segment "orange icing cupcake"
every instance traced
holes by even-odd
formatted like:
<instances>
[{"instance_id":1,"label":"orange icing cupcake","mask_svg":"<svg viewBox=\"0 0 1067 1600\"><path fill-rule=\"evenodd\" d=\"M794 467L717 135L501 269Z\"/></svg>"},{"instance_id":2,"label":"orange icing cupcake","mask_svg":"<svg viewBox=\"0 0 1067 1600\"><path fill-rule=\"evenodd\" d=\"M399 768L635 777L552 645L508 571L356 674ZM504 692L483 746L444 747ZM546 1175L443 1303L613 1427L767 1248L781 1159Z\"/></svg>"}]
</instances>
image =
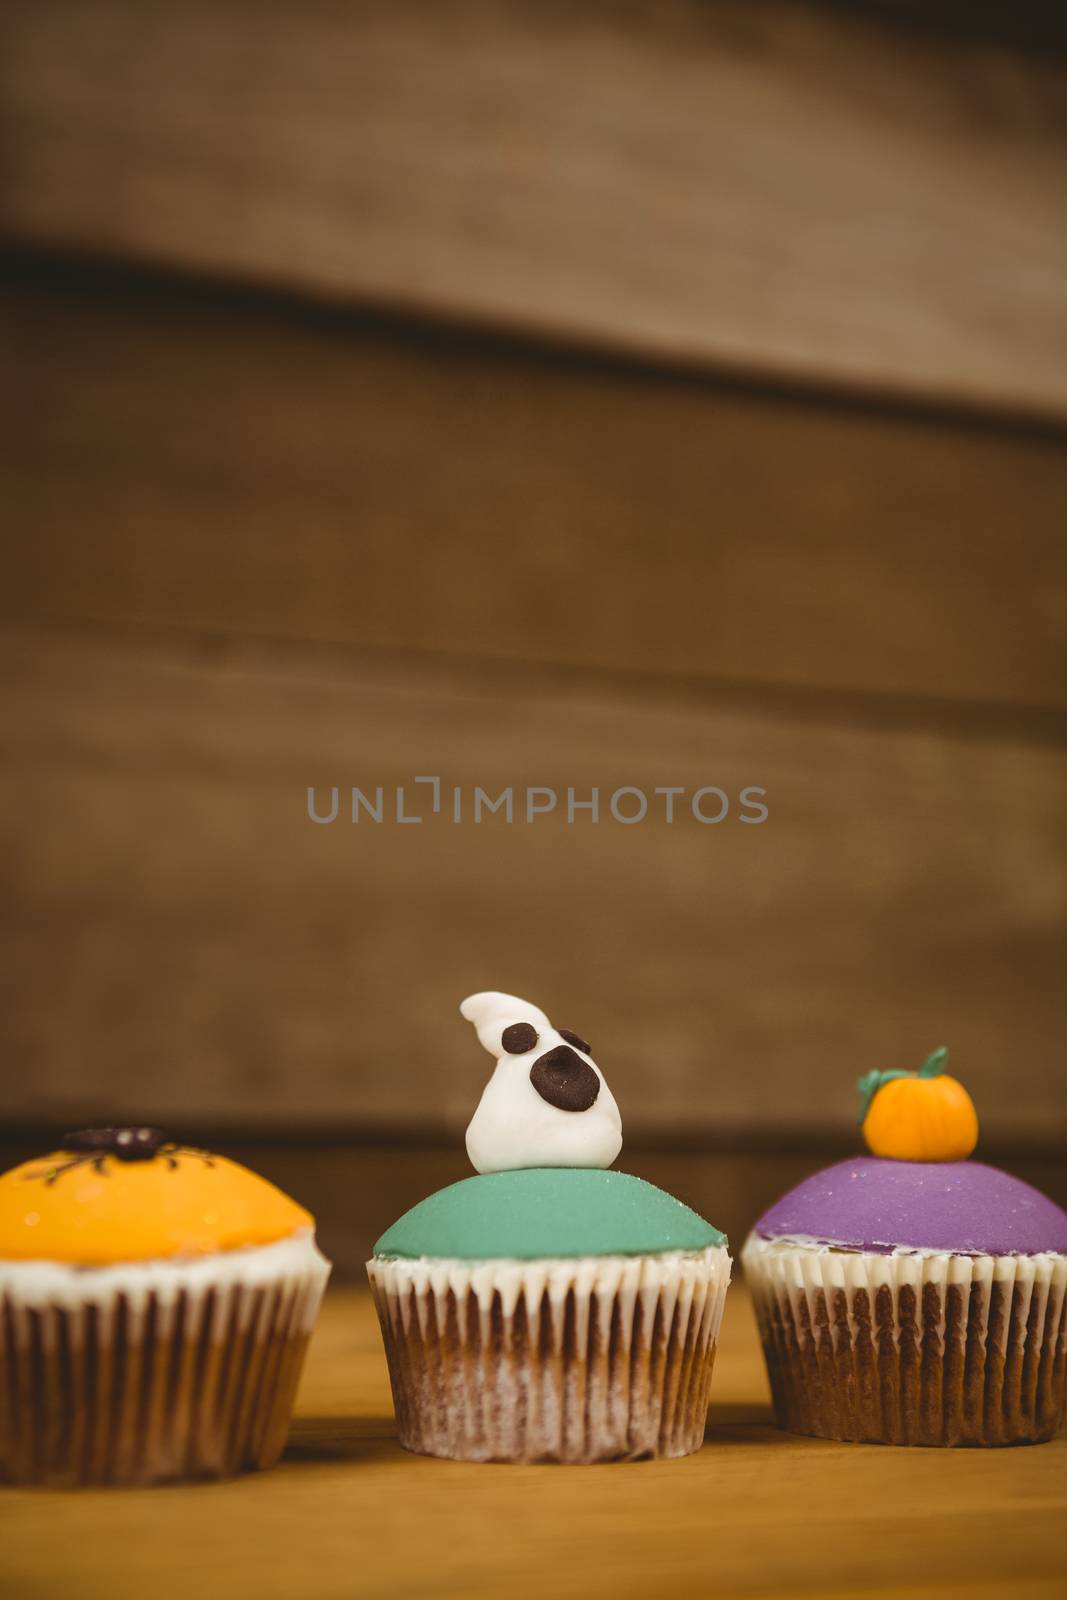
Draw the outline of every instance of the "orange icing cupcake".
<instances>
[{"instance_id":1,"label":"orange icing cupcake","mask_svg":"<svg viewBox=\"0 0 1067 1600\"><path fill-rule=\"evenodd\" d=\"M0 1408L0 1482L71 1487L84 1484L136 1484L222 1476L272 1465L284 1446L301 1366L330 1268L315 1243L312 1216L272 1184L229 1159L174 1143L156 1128L93 1129L67 1136L61 1149L0 1175L0 1392L15 1399Z\"/></svg>"},{"instance_id":2,"label":"orange icing cupcake","mask_svg":"<svg viewBox=\"0 0 1067 1600\"><path fill-rule=\"evenodd\" d=\"M66 1149L27 1162L0 1177L0 1260L49 1260L91 1267L190 1256L270 1244L313 1226L313 1217L271 1183L231 1160L167 1142L154 1129L119 1129L110 1146L103 1143L111 1129L71 1136ZM124 1139L142 1148L119 1154L113 1141Z\"/></svg>"}]
</instances>

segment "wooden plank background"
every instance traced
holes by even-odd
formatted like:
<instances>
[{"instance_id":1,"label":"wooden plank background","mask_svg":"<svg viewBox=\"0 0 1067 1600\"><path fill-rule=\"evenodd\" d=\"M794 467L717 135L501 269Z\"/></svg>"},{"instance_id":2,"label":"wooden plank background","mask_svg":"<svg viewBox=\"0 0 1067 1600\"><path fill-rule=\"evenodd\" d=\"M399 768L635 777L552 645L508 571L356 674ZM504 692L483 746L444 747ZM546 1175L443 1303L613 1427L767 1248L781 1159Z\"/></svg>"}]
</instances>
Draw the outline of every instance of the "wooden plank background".
<instances>
[{"instance_id":1,"label":"wooden plank background","mask_svg":"<svg viewBox=\"0 0 1067 1600\"><path fill-rule=\"evenodd\" d=\"M179 264L192 271L295 285L306 291L538 331L683 362L1063 416L1067 407L1067 247L1063 174L1065 65L1058 50L1019 50L962 16L941 36L909 7L830 6L771 0L564 2L560 0L358 0L252 0L93 0L2 0L0 26L5 146L0 225L53 246ZM1036 9L1020 6L999 32L1024 32ZM1037 33L1063 30L1044 9Z\"/></svg>"},{"instance_id":2,"label":"wooden plank background","mask_svg":"<svg viewBox=\"0 0 1067 1600\"><path fill-rule=\"evenodd\" d=\"M143 1116L219 1135L321 1206L350 1267L380 1224L462 1160L460 1137L489 1065L454 1008L470 988L516 988L592 1038L621 1104L636 1169L679 1187L736 1234L793 1175L852 1147L854 1077L948 1043L984 1114L984 1149L1063 1195L1064 685L1067 382L1060 57L819 5L360 5L211 5L0 3L3 126L0 482L7 530L0 598L2 913L0 1141L10 1150L67 1122ZM494 794L507 785L767 788L767 824L450 824L315 827L306 818L306 787L398 785L424 773Z\"/></svg>"},{"instance_id":3,"label":"wooden plank background","mask_svg":"<svg viewBox=\"0 0 1067 1600\"><path fill-rule=\"evenodd\" d=\"M999 1135L1039 1140L1064 1133L1059 992L1061 884L1048 874L1062 841L1063 752L1054 746L748 709L570 684L504 683L365 658L313 666L261 651L12 634L3 643L10 952L4 964L3 1053L26 1071L19 1102L32 1118L120 1112L133 1087L141 1114L171 1119L193 1102L207 1118L462 1128L489 1066L455 1007L466 992L490 986L532 995L594 1042L632 1127L668 1134L774 1125L820 1134L852 1125L854 1077L871 1065L910 1064L946 1041ZM619 784L768 789L768 823L568 823L561 810L534 823L454 824L447 813L415 826L309 822L305 788L409 784L417 772L488 792L533 783L610 794Z\"/></svg>"},{"instance_id":4,"label":"wooden plank background","mask_svg":"<svg viewBox=\"0 0 1067 1600\"><path fill-rule=\"evenodd\" d=\"M770 396L754 391L401 330L137 284L65 277L48 289L34 260L9 287L3 321L11 384L2 450L17 538L0 606L10 616L84 617L718 680L738 684L1034 707L1063 705L1067 487L1063 431L1001 427Z\"/></svg>"}]
</instances>

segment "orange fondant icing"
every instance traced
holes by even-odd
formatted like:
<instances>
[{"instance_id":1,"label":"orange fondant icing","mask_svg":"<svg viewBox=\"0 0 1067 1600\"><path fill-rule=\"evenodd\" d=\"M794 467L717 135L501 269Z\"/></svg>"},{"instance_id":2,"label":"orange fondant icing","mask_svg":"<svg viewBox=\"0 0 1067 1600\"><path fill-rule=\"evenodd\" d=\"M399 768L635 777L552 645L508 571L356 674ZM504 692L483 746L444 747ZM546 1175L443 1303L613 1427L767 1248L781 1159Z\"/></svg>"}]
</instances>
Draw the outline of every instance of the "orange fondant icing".
<instances>
[{"instance_id":1,"label":"orange fondant icing","mask_svg":"<svg viewBox=\"0 0 1067 1600\"><path fill-rule=\"evenodd\" d=\"M229 1159L212 1155L210 1165L197 1154L181 1152L174 1167L166 1156L129 1163L107 1155L100 1170L85 1161L47 1182L48 1173L72 1160L70 1152L58 1152L29 1161L0 1177L0 1260L46 1260L89 1266L189 1256L269 1244L314 1225L311 1215L268 1181Z\"/></svg>"}]
</instances>

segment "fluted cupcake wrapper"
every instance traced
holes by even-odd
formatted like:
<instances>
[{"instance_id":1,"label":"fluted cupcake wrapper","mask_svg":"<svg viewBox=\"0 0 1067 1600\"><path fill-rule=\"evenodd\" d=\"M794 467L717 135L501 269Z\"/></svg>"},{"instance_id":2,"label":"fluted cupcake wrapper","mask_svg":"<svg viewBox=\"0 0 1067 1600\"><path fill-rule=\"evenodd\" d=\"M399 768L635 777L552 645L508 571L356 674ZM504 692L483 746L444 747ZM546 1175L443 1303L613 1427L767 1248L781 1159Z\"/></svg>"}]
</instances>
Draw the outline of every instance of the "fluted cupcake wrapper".
<instances>
[{"instance_id":1,"label":"fluted cupcake wrapper","mask_svg":"<svg viewBox=\"0 0 1067 1600\"><path fill-rule=\"evenodd\" d=\"M368 1272L383 1332L401 1443L412 1451L464 1460L587 1462L687 1455L703 1441L713 1361L732 1264L722 1247L691 1253L533 1262L465 1263L374 1258Z\"/></svg>"},{"instance_id":2,"label":"fluted cupcake wrapper","mask_svg":"<svg viewBox=\"0 0 1067 1600\"><path fill-rule=\"evenodd\" d=\"M312 1245L313 1256L300 1265L262 1260L271 1248L236 1253L213 1272L210 1261L184 1271L179 1267L107 1269L99 1272L52 1268L54 1292L9 1263L0 1268L0 1482L60 1486L149 1484L178 1479L217 1477L273 1465L284 1446L301 1367L329 1269Z\"/></svg>"},{"instance_id":3,"label":"fluted cupcake wrapper","mask_svg":"<svg viewBox=\"0 0 1067 1600\"><path fill-rule=\"evenodd\" d=\"M927 1252L891 1253L837 1251L816 1243L764 1240L752 1235L741 1252L745 1275L754 1299L778 1423L789 1431L841 1440L935 1446L991 1446L1038 1442L1052 1438L1063 1423L1067 1388L1067 1256L969 1256Z\"/></svg>"}]
</instances>

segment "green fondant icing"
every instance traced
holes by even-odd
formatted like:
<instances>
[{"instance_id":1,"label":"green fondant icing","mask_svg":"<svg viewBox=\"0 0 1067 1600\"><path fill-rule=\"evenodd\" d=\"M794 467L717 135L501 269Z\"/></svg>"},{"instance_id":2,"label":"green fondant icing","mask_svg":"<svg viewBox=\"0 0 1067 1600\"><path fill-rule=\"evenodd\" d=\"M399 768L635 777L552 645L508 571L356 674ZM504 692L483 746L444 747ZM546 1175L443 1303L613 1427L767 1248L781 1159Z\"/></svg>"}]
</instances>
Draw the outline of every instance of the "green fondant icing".
<instances>
[{"instance_id":1,"label":"green fondant icing","mask_svg":"<svg viewBox=\"0 0 1067 1600\"><path fill-rule=\"evenodd\" d=\"M644 1180L613 1170L578 1168L517 1169L471 1177L433 1194L404 1214L375 1244L375 1255L410 1258L428 1257L473 1260L649 1254L676 1250L693 1251L726 1244L726 1237L680 1201Z\"/></svg>"}]
</instances>

